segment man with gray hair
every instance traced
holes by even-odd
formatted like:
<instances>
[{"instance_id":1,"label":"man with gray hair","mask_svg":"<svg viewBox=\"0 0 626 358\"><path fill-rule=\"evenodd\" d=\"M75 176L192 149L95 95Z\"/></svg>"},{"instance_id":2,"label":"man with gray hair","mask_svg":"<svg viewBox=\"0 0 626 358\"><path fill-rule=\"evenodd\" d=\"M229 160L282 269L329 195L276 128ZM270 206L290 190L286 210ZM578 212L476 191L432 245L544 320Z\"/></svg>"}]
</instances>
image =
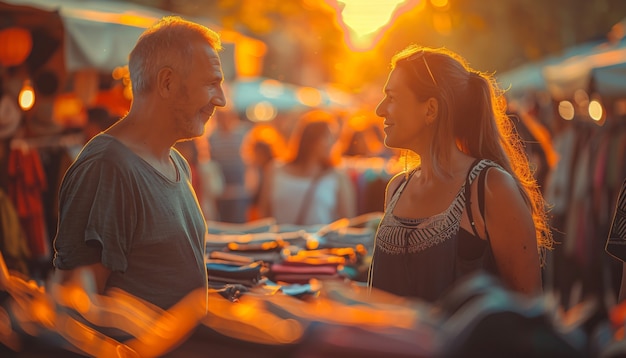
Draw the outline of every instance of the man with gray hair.
<instances>
[{"instance_id":1,"label":"man with gray hair","mask_svg":"<svg viewBox=\"0 0 626 358\"><path fill-rule=\"evenodd\" d=\"M192 291L208 287L204 253L206 224L191 184L189 164L173 146L178 142L201 136L216 107L225 107L226 101L222 87L223 75L218 52L222 47L217 33L201 25L173 16L163 18L140 36L129 57L129 69L133 92L133 100L128 114L104 132L94 137L84 148L64 176L60 189L58 228L54 242L54 265L62 283L78 279L78 271L87 271L93 276L97 292L105 295L109 289L120 289L163 309L168 309Z\"/></svg>"}]
</instances>

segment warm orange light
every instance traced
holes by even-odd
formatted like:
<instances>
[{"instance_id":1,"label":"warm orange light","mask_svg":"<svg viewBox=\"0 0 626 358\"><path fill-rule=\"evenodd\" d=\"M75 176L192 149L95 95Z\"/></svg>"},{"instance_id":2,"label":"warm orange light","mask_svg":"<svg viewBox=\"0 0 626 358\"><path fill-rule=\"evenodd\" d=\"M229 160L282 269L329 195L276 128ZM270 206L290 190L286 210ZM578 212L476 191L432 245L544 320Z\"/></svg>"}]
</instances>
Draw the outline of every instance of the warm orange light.
<instances>
[{"instance_id":1,"label":"warm orange light","mask_svg":"<svg viewBox=\"0 0 626 358\"><path fill-rule=\"evenodd\" d=\"M132 91L132 87L130 86L125 86L123 90L123 97L128 100L132 100L133 96Z\"/></svg>"},{"instance_id":2,"label":"warm orange light","mask_svg":"<svg viewBox=\"0 0 626 358\"><path fill-rule=\"evenodd\" d=\"M350 128L357 132L366 130L370 124L367 119L367 117L363 114L358 114L354 116L353 116L348 120L348 124Z\"/></svg>"},{"instance_id":3,"label":"warm orange light","mask_svg":"<svg viewBox=\"0 0 626 358\"><path fill-rule=\"evenodd\" d=\"M394 22L397 17L406 11L415 9L419 5L423 5L423 1L417 0L326 0L328 4L332 6L337 14L339 24L342 26L347 44L351 49L361 51L371 48L377 41L381 33L388 26Z\"/></svg>"},{"instance_id":4,"label":"warm orange light","mask_svg":"<svg viewBox=\"0 0 626 358\"><path fill-rule=\"evenodd\" d=\"M297 90L296 95L299 101L305 105L312 107L317 106L321 104L322 98L320 91L314 88L310 87L302 87Z\"/></svg>"},{"instance_id":5,"label":"warm orange light","mask_svg":"<svg viewBox=\"0 0 626 358\"><path fill-rule=\"evenodd\" d=\"M80 127L84 126L87 120L84 108L84 102L74 93L65 93L55 97L53 111L55 121L65 127Z\"/></svg>"},{"instance_id":6,"label":"warm orange light","mask_svg":"<svg viewBox=\"0 0 626 358\"><path fill-rule=\"evenodd\" d=\"M265 79L260 83L259 92L264 96L270 98L277 98L281 96L286 91L282 83L276 80L272 79Z\"/></svg>"},{"instance_id":7,"label":"warm orange light","mask_svg":"<svg viewBox=\"0 0 626 358\"><path fill-rule=\"evenodd\" d=\"M283 319L276 322L269 329L274 332L278 341L282 343L289 343L297 341L303 334L303 327L299 322L294 319Z\"/></svg>"},{"instance_id":8,"label":"warm orange light","mask_svg":"<svg viewBox=\"0 0 626 358\"><path fill-rule=\"evenodd\" d=\"M266 101L263 101L251 106L246 109L246 114L247 118L254 122L267 122L272 120L276 117L277 113L277 109L271 103Z\"/></svg>"},{"instance_id":9,"label":"warm orange light","mask_svg":"<svg viewBox=\"0 0 626 358\"><path fill-rule=\"evenodd\" d=\"M35 95L34 90L29 81L26 81L23 86L19 94L18 99L19 104L21 108L25 111L30 110L33 106L35 102Z\"/></svg>"},{"instance_id":10,"label":"warm orange light","mask_svg":"<svg viewBox=\"0 0 626 358\"><path fill-rule=\"evenodd\" d=\"M237 75L240 77L255 77L260 75L263 67L263 58L267 50L267 46L261 41L243 36L240 36L235 39L235 64Z\"/></svg>"},{"instance_id":11,"label":"warm orange light","mask_svg":"<svg viewBox=\"0 0 626 358\"><path fill-rule=\"evenodd\" d=\"M50 328L54 327L54 321L56 314L48 303L40 299L34 299L31 306L32 312L37 321L41 323L45 327Z\"/></svg>"},{"instance_id":12,"label":"warm orange light","mask_svg":"<svg viewBox=\"0 0 626 358\"><path fill-rule=\"evenodd\" d=\"M439 8L445 8L449 5L449 1L447 0L430 0L431 3L434 7Z\"/></svg>"},{"instance_id":13,"label":"warm orange light","mask_svg":"<svg viewBox=\"0 0 626 358\"><path fill-rule=\"evenodd\" d=\"M452 20L450 14L446 13L434 13L433 16L433 26L435 30L439 33L443 35L449 35L452 31Z\"/></svg>"},{"instance_id":14,"label":"warm orange light","mask_svg":"<svg viewBox=\"0 0 626 358\"><path fill-rule=\"evenodd\" d=\"M338 2L344 6L341 16L346 25L354 31L357 36L361 37L372 33L385 25L391 19L395 8L404 0L371 0L367 1L361 0L344 0Z\"/></svg>"},{"instance_id":15,"label":"warm orange light","mask_svg":"<svg viewBox=\"0 0 626 358\"><path fill-rule=\"evenodd\" d=\"M128 66L126 65L124 66L119 66L115 68L112 72L112 78L116 80L121 80L126 77L129 77L129 73Z\"/></svg>"},{"instance_id":16,"label":"warm orange light","mask_svg":"<svg viewBox=\"0 0 626 358\"><path fill-rule=\"evenodd\" d=\"M602 106L600 102L596 100L594 100L589 103L589 105L588 109L590 117L595 121L600 121L603 117L603 110Z\"/></svg>"},{"instance_id":17,"label":"warm orange light","mask_svg":"<svg viewBox=\"0 0 626 358\"><path fill-rule=\"evenodd\" d=\"M550 133L548 129L543 125L533 116L529 115L526 113L521 113L519 117L522 122L535 138L543 150L544 151L547 163L550 168L554 168L558 161L559 155L555 149L552 142L552 138Z\"/></svg>"},{"instance_id":18,"label":"warm orange light","mask_svg":"<svg viewBox=\"0 0 626 358\"><path fill-rule=\"evenodd\" d=\"M32 37L30 31L22 28L12 27L0 30L0 65L6 66L6 67L19 65L25 61L31 53L32 47Z\"/></svg>"},{"instance_id":19,"label":"warm orange light","mask_svg":"<svg viewBox=\"0 0 626 358\"><path fill-rule=\"evenodd\" d=\"M561 101L558 106L558 110L559 114L563 119L567 120L571 120L573 119L575 114L575 110L573 104L569 101Z\"/></svg>"},{"instance_id":20,"label":"warm orange light","mask_svg":"<svg viewBox=\"0 0 626 358\"><path fill-rule=\"evenodd\" d=\"M71 306L79 312L84 313L89 310L91 306L91 302L87 294L82 288L78 287L73 287L70 298L71 302Z\"/></svg>"},{"instance_id":21,"label":"warm orange light","mask_svg":"<svg viewBox=\"0 0 626 358\"><path fill-rule=\"evenodd\" d=\"M102 11L83 9L74 9L66 8L63 10L64 15L79 18L83 18L98 22L117 24L141 28L146 28L158 21L158 17L145 14L137 14L130 12L113 13Z\"/></svg>"}]
</instances>

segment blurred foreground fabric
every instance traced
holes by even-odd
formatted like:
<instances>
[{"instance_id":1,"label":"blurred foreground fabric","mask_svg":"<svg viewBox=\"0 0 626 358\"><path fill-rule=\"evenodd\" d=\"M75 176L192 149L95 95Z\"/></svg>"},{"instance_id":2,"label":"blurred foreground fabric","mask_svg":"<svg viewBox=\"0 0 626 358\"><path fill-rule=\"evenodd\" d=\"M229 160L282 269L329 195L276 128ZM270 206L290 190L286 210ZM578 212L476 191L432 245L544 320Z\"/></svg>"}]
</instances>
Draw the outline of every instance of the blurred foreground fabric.
<instances>
[{"instance_id":1,"label":"blurred foreground fabric","mask_svg":"<svg viewBox=\"0 0 626 358\"><path fill-rule=\"evenodd\" d=\"M616 305L607 313L594 298L579 302L566 310L560 306L558 297L549 292L534 298L522 297L505 289L498 280L486 274L477 274L460 282L439 301L432 304L400 297L367 287L364 278L379 214L372 213L349 220L342 220L322 227L279 227L270 218L244 224L213 223L207 238L207 265L210 287L208 292L194 291L166 312L121 291L102 297L90 290L89 277L85 277L83 287L68 287L49 282L41 284L8 271L2 260L0 279L0 356L12 357L124 356L129 357L205 357L452 357L497 356L516 357L558 357L621 356L626 306Z\"/></svg>"}]
</instances>

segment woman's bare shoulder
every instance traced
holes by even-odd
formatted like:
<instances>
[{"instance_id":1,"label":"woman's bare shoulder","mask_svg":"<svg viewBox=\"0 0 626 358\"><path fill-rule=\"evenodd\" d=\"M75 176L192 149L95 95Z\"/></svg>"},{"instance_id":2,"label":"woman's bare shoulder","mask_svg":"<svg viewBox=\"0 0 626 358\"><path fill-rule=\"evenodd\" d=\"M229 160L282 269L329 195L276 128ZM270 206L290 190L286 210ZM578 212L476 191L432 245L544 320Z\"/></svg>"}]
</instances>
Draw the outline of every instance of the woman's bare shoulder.
<instances>
[{"instance_id":1,"label":"woman's bare shoulder","mask_svg":"<svg viewBox=\"0 0 626 358\"><path fill-rule=\"evenodd\" d=\"M495 167L487 168L486 179L485 185L487 192L492 194L496 196L503 195L519 194L519 187L513 176L508 172L502 168L498 166Z\"/></svg>"},{"instance_id":2,"label":"woman's bare shoulder","mask_svg":"<svg viewBox=\"0 0 626 358\"><path fill-rule=\"evenodd\" d=\"M394 175L387 183L386 192L388 196L396 192L399 187L406 178L407 173L403 171Z\"/></svg>"}]
</instances>

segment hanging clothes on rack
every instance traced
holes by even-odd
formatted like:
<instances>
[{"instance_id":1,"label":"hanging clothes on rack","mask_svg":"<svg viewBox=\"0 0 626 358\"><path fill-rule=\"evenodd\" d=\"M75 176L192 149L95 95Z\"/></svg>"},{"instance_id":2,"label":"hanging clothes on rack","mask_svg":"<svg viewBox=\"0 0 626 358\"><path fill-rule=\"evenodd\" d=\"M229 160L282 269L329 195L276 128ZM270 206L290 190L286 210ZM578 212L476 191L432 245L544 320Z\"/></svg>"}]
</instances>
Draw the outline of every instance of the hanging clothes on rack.
<instances>
[{"instance_id":1,"label":"hanging clothes on rack","mask_svg":"<svg viewBox=\"0 0 626 358\"><path fill-rule=\"evenodd\" d=\"M6 262L7 268L21 273L27 276L29 275L28 262L31 258L31 254L25 234L20 223L19 217L12 202L4 190L0 189L0 250Z\"/></svg>"},{"instance_id":2,"label":"hanging clothes on rack","mask_svg":"<svg viewBox=\"0 0 626 358\"><path fill-rule=\"evenodd\" d=\"M40 159L38 151L32 149L26 146L12 148L9 154L8 172L9 176L9 196L17 211L21 224L26 236L33 259L40 261L51 259L51 250L45 220L42 194L47 188L47 180Z\"/></svg>"},{"instance_id":3,"label":"hanging clothes on rack","mask_svg":"<svg viewBox=\"0 0 626 358\"><path fill-rule=\"evenodd\" d=\"M44 224L48 241L44 246L52 247L52 240L56 231L56 227L58 218L58 191L62 178L67 170L82 148L85 142L85 134L82 132L70 132L61 134L26 138L18 137L11 139L9 143L9 157L16 155L14 151L19 150L26 153L31 152L28 156L35 156L43 173L42 180L44 180L39 195L35 194L41 202ZM12 189L9 189L7 184L7 191L9 196L13 196ZM12 178L8 180L12 182L15 188L15 181L20 179Z\"/></svg>"}]
</instances>

